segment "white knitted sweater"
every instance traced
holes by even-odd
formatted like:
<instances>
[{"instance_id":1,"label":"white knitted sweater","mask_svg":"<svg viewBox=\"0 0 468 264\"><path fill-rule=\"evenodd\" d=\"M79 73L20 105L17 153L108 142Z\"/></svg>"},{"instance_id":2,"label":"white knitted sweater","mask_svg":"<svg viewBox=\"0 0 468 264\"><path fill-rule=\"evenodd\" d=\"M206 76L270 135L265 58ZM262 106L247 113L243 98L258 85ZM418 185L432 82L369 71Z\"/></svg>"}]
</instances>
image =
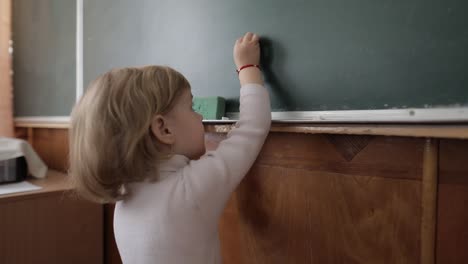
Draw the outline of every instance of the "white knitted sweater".
<instances>
[{"instance_id":1,"label":"white knitted sweater","mask_svg":"<svg viewBox=\"0 0 468 264\"><path fill-rule=\"evenodd\" d=\"M216 150L208 152L198 160L192 161L178 154L159 166L160 178L157 182L141 182L128 185L131 195L126 200L117 202L114 217L114 231L119 252L124 263L129 264L140 264L153 263L170 264L174 263L193 264L221 263L220 250L218 235L218 221L227 201L231 194L253 164L269 131L271 120L270 99L265 87L255 84L247 84L240 89L240 116L236 126L220 144Z\"/></svg>"}]
</instances>

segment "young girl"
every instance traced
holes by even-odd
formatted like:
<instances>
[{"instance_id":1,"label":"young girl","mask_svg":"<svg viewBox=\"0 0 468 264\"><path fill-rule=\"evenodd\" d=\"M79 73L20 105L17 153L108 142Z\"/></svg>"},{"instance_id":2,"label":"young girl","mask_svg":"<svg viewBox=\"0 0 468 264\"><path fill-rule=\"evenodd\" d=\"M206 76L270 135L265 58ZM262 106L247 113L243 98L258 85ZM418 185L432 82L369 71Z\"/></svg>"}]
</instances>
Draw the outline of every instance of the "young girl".
<instances>
[{"instance_id":1,"label":"young girl","mask_svg":"<svg viewBox=\"0 0 468 264\"><path fill-rule=\"evenodd\" d=\"M188 81L178 72L167 67L153 66L112 70L95 80L73 111L70 133L70 172L77 191L86 198L99 202L116 202L114 221L114 232L119 251L124 263L204 263L221 263L218 235L218 222L228 198L247 172L255 160L269 131L271 120L270 100L258 67L260 51L257 34L247 33L236 41L233 53L240 80L240 118L235 127L216 150L205 153L203 118L192 110L192 97Z\"/></svg>"}]
</instances>

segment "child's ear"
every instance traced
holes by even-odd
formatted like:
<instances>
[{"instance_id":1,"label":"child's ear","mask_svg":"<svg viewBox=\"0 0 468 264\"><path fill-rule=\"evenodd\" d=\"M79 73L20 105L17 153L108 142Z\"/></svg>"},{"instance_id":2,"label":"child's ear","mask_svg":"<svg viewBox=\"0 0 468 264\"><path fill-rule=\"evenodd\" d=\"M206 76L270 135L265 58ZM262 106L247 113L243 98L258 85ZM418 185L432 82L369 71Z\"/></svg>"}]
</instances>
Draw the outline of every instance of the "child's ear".
<instances>
[{"instance_id":1,"label":"child's ear","mask_svg":"<svg viewBox=\"0 0 468 264\"><path fill-rule=\"evenodd\" d=\"M167 120L164 116L160 115L156 115L155 117L154 115L151 125L151 130L154 135L157 139L160 142L165 144L170 145L174 144L174 136L168 124Z\"/></svg>"}]
</instances>

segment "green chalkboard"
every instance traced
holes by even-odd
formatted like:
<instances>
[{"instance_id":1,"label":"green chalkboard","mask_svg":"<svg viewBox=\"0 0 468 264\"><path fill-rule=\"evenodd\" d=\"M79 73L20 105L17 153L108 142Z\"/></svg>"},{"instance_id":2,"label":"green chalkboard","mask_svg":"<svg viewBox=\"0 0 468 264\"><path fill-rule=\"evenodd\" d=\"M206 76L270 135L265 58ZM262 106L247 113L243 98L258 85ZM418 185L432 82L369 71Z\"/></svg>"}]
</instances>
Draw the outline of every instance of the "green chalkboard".
<instances>
[{"instance_id":1,"label":"green chalkboard","mask_svg":"<svg viewBox=\"0 0 468 264\"><path fill-rule=\"evenodd\" d=\"M75 77L76 67L76 0L13 0L12 5L13 74L14 100L14 116L68 116L75 101L76 95L76 81Z\"/></svg>"},{"instance_id":2,"label":"green chalkboard","mask_svg":"<svg viewBox=\"0 0 468 264\"><path fill-rule=\"evenodd\" d=\"M170 1L164 0L84 0L84 79L85 83L113 67L154 64L169 65L182 72L191 83L193 92L196 96L224 96L227 100L227 111L238 111L238 82L232 59L232 47L235 39L247 31L258 32L262 37L262 64L268 88L272 95L272 106L275 111L298 111L420 108L429 108L441 106L465 106L468 102L468 1L462 0L288 0L201 0L197 1L187 0Z\"/></svg>"}]
</instances>

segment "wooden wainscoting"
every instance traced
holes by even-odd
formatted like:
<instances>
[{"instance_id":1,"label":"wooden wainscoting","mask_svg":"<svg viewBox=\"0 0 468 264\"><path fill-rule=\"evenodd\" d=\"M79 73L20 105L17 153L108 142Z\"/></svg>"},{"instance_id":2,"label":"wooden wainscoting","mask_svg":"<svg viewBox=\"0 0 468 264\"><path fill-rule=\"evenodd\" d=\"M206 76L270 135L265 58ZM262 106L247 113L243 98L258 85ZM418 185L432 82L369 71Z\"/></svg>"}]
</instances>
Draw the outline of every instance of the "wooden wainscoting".
<instances>
[{"instance_id":1,"label":"wooden wainscoting","mask_svg":"<svg viewBox=\"0 0 468 264\"><path fill-rule=\"evenodd\" d=\"M468 140L456 139L440 139L429 141L407 131L408 136L387 136L368 133L364 135L335 134L327 130L325 134L314 131L287 129L283 125L273 128L255 164L232 196L220 221L220 235L223 259L225 264L262 263L423 263L464 263L468 256L465 248L468 243L468 229L465 224L468 220ZM55 169L66 170L68 148L66 143L67 129L32 128L17 128L17 136L30 140L47 164ZM121 263L112 233L113 205L106 205L104 217L105 243L105 263ZM230 129L205 124L207 149L215 149ZM439 182L434 191L428 192L427 183L423 177L429 171L423 162L437 162L428 166L435 171L435 183ZM430 202L431 197L437 201L433 206ZM465 138L465 130L460 135ZM435 216L431 218L431 209Z\"/></svg>"},{"instance_id":2,"label":"wooden wainscoting","mask_svg":"<svg viewBox=\"0 0 468 264\"><path fill-rule=\"evenodd\" d=\"M420 257L421 190L422 163L424 140L392 137L330 136L285 133L270 133L262 151L255 164L232 197L223 216L220 227L224 263L419 263ZM218 135L207 135L211 146L221 139Z\"/></svg>"},{"instance_id":3,"label":"wooden wainscoting","mask_svg":"<svg viewBox=\"0 0 468 264\"><path fill-rule=\"evenodd\" d=\"M68 168L68 154L69 150L68 141L68 128L58 127L60 128L48 128L43 125L40 127L16 127L16 137L26 140L32 145L38 154L48 166L51 169L66 172ZM117 264L122 263L116 245L113 232L113 214L114 206L111 204L107 204L100 207L102 211L100 212L101 222L104 226L99 226L101 229L101 233L96 235L101 236L103 241L103 261L107 264ZM81 201L81 203L89 205L91 203ZM87 211L84 207L83 210Z\"/></svg>"},{"instance_id":4,"label":"wooden wainscoting","mask_svg":"<svg viewBox=\"0 0 468 264\"><path fill-rule=\"evenodd\" d=\"M23 127L19 128L17 127L15 131L17 137L28 141L33 147L38 154L48 166L49 168L63 172L67 171L68 165L68 154L69 150L68 143L68 129L60 128L29 128Z\"/></svg>"},{"instance_id":5,"label":"wooden wainscoting","mask_svg":"<svg viewBox=\"0 0 468 264\"><path fill-rule=\"evenodd\" d=\"M437 263L445 264L446 263L468 263L468 229L467 225L468 221L468 140L463 141L457 140L441 140L440 145L440 155L438 200L437 243Z\"/></svg>"},{"instance_id":6,"label":"wooden wainscoting","mask_svg":"<svg viewBox=\"0 0 468 264\"><path fill-rule=\"evenodd\" d=\"M28 193L20 194L12 201L0 196L0 209L2 216L0 220L0 263L78 263L102 263L106 260L105 251L106 244L105 239L106 230L104 224L105 214L103 206L78 199L67 188L59 189L43 195L37 195ZM28 140L33 147L49 168L49 173L60 171L61 177L66 181L66 175L68 160L68 129L46 128L16 127L15 132L16 137ZM55 179L49 176L43 180L47 186Z\"/></svg>"},{"instance_id":7,"label":"wooden wainscoting","mask_svg":"<svg viewBox=\"0 0 468 264\"><path fill-rule=\"evenodd\" d=\"M64 263L79 264L85 263L92 264L101 264L103 259L103 234L102 217L103 211L102 206L73 198L70 192L70 188L65 175L59 172L50 170L46 179L30 179L32 183L43 187L41 190L0 196L0 263L28 264L35 263L60 264Z\"/></svg>"}]
</instances>

